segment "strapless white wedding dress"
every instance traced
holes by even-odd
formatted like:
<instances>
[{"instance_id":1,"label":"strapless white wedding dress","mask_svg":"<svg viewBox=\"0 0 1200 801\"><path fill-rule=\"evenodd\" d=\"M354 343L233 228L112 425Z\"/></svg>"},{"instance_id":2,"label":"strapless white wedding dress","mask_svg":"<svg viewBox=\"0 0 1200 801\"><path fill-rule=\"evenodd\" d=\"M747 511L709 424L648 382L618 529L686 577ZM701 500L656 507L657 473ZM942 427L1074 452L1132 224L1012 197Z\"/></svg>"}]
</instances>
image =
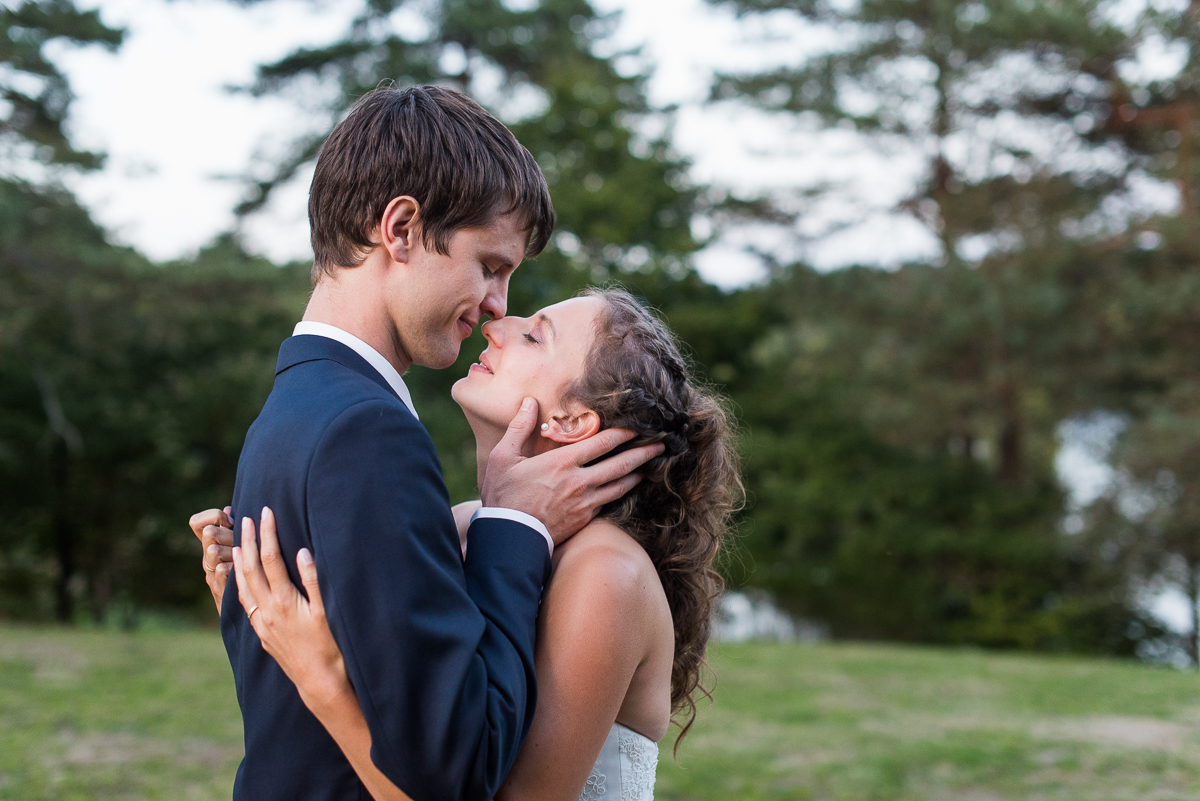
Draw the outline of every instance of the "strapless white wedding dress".
<instances>
[{"instance_id":1,"label":"strapless white wedding dress","mask_svg":"<svg viewBox=\"0 0 1200 801\"><path fill-rule=\"evenodd\" d=\"M652 801L659 753L657 743L630 729L619 724L614 724L608 735L578 801Z\"/></svg>"}]
</instances>

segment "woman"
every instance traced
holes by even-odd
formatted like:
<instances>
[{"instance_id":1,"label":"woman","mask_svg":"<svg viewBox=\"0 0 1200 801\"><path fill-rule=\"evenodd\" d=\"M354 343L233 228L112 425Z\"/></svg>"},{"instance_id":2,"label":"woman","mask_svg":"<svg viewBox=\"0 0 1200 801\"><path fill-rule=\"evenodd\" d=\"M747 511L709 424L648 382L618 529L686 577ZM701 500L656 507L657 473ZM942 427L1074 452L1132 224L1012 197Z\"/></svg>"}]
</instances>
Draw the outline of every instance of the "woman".
<instances>
[{"instance_id":1,"label":"woman","mask_svg":"<svg viewBox=\"0 0 1200 801\"><path fill-rule=\"evenodd\" d=\"M685 734L693 720L713 605L722 583L711 566L725 535L729 515L739 489L730 421L717 398L696 383L667 328L625 291L591 289L579 297L549 307L529 318L506 317L483 325L488 348L452 390L476 437L481 486L488 455L500 440L524 397L536 397L542 417L537 447L539 453L590 437L606 427L622 427L638 434L627 447L662 441L665 452L645 466L641 483L553 553L553 574L540 611L535 659L539 700L527 739L498 799L652 798L658 743L675 717ZM288 581L281 565L260 569L253 522L243 520L243 547L232 551L240 598L263 645L297 686L307 706L333 736L375 799L407 798L370 762L370 735L324 616L312 556L302 549L297 563L311 603ZM265 509L262 524L263 549L276 552L273 517ZM468 521L478 501L454 507L464 547ZM228 520L215 510L192 519L199 537L206 521Z\"/></svg>"}]
</instances>

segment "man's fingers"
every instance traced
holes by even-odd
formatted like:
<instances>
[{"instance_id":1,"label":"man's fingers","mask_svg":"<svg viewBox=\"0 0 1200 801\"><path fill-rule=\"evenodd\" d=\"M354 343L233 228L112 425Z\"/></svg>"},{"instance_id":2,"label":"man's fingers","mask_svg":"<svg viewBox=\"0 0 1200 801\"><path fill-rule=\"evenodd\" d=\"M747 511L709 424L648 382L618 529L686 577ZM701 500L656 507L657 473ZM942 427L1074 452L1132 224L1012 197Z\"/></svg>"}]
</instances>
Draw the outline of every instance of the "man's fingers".
<instances>
[{"instance_id":1,"label":"man's fingers","mask_svg":"<svg viewBox=\"0 0 1200 801\"><path fill-rule=\"evenodd\" d=\"M605 505L622 497L642 480L642 475L631 473L597 488L592 498L594 506L593 515Z\"/></svg>"},{"instance_id":2,"label":"man's fingers","mask_svg":"<svg viewBox=\"0 0 1200 801\"><path fill-rule=\"evenodd\" d=\"M628 450L617 455L604 460L593 466L586 469L588 483L592 486L600 486L616 480L627 475L663 452L664 447L660 442Z\"/></svg>"},{"instance_id":3,"label":"man's fingers","mask_svg":"<svg viewBox=\"0 0 1200 801\"><path fill-rule=\"evenodd\" d=\"M297 556L297 567L310 604L314 615L324 616L323 602L320 593L316 567L311 552L306 548L301 548Z\"/></svg>"},{"instance_id":4,"label":"man's fingers","mask_svg":"<svg viewBox=\"0 0 1200 801\"><path fill-rule=\"evenodd\" d=\"M259 534L260 561L273 593L281 593L293 586L281 556L276 530L275 519L271 508L263 506L261 524Z\"/></svg>"},{"instance_id":5,"label":"man's fingers","mask_svg":"<svg viewBox=\"0 0 1200 801\"><path fill-rule=\"evenodd\" d=\"M223 526L209 525L204 527L201 538L206 550L213 544L232 547L235 543L232 525L228 528Z\"/></svg>"},{"instance_id":6,"label":"man's fingers","mask_svg":"<svg viewBox=\"0 0 1200 801\"><path fill-rule=\"evenodd\" d=\"M516 416L512 419L506 432L497 447L505 455L519 456L524 453L525 445L533 434L536 426L538 410L538 403L532 398L525 398Z\"/></svg>"},{"instance_id":7,"label":"man's fingers","mask_svg":"<svg viewBox=\"0 0 1200 801\"><path fill-rule=\"evenodd\" d=\"M223 597L230 575L233 570L234 565L232 561L219 563L215 570L209 577L209 585L213 595L217 606L218 614L220 614Z\"/></svg>"},{"instance_id":8,"label":"man's fingers","mask_svg":"<svg viewBox=\"0 0 1200 801\"><path fill-rule=\"evenodd\" d=\"M605 430L585 440L567 445L560 449L560 453L568 456L575 465L582 466L599 458L613 449L633 438L635 432L625 429L614 428Z\"/></svg>"},{"instance_id":9,"label":"man's fingers","mask_svg":"<svg viewBox=\"0 0 1200 801\"><path fill-rule=\"evenodd\" d=\"M232 562L233 558L233 547L219 545L214 543L207 548L203 560L205 568L210 572L214 571L223 564L228 564Z\"/></svg>"},{"instance_id":10,"label":"man's fingers","mask_svg":"<svg viewBox=\"0 0 1200 801\"><path fill-rule=\"evenodd\" d=\"M220 521L221 511L216 509L210 509L192 515L189 521L189 525L193 532L198 538L202 538L204 528L211 525L219 525Z\"/></svg>"}]
</instances>

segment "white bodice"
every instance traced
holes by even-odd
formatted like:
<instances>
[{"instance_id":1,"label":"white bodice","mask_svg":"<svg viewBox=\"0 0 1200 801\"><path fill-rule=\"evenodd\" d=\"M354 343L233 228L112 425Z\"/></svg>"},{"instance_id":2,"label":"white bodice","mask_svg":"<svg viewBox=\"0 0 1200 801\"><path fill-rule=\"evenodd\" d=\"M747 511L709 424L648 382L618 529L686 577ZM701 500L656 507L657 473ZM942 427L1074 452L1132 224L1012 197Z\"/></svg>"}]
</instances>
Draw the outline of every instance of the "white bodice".
<instances>
[{"instance_id":1,"label":"white bodice","mask_svg":"<svg viewBox=\"0 0 1200 801\"><path fill-rule=\"evenodd\" d=\"M614 724L608 735L578 801L652 801L658 760L658 744L638 733L619 724Z\"/></svg>"}]
</instances>

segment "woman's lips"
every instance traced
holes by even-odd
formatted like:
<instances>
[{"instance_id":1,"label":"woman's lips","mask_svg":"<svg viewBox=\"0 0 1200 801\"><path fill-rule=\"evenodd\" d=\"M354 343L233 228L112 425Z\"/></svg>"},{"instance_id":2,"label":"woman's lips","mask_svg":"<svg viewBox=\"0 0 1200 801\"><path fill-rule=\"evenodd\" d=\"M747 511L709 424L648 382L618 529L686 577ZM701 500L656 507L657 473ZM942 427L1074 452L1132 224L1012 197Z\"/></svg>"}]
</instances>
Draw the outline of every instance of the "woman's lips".
<instances>
[{"instance_id":1,"label":"woman's lips","mask_svg":"<svg viewBox=\"0 0 1200 801\"><path fill-rule=\"evenodd\" d=\"M494 374L487 367L479 363L473 363L469 368L469 372L482 372L489 375Z\"/></svg>"},{"instance_id":2,"label":"woman's lips","mask_svg":"<svg viewBox=\"0 0 1200 801\"><path fill-rule=\"evenodd\" d=\"M472 365L471 366L470 370L475 370L477 369L490 375L495 374L489 363L486 349L480 356L478 362Z\"/></svg>"}]
</instances>

